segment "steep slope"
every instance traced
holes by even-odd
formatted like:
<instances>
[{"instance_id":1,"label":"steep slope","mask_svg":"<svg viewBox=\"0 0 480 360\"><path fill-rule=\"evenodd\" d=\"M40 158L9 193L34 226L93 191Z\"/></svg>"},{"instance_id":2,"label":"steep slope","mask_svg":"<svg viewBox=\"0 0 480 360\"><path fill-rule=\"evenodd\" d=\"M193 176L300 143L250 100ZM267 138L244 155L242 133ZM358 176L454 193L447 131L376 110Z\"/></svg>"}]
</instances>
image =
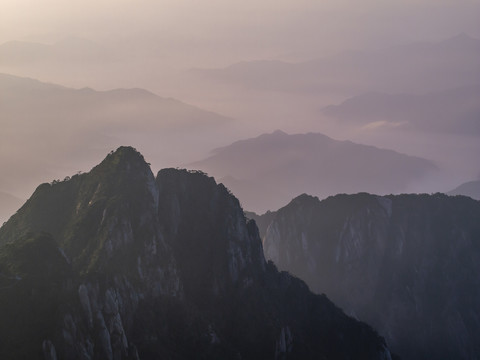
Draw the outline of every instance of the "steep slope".
<instances>
[{"instance_id":1,"label":"steep slope","mask_svg":"<svg viewBox=\"0 0 480 360\"><path fill-rule=\"evenodd\" d=\"M237 199L223 186L201 173L170 169L160 171L155 179L143 157L132 148L120 148L87 174L77 175L66 181L41 185L27 202L0 230L0 307L2 343L0 354L1 358L88 359L119 359L266 358L391 359L384 341L369 326L348 317L325 297L312 294L304 283L286 273L279 273L273 264L265 261L255 222L247 222Z\"/></svg>"},{"instance_id":2,"label":"steep slope","mask_svg":"<svg viewBox=\"0 0 480 360\"><path fill-rule=\"evenodd\" d=\"M175 272L174 261L163 240L156 218L156 196L154 176L140 154L128 148L120 148L116 153L111 154L88 174L77 175L64 182L40 185L30 199L0 230L0 243L8 243L1 249L20 248L10 256L5 258L1 265L18 262L28 263L48 251L54 256L63 258L69 272L54 268L48 263L24 274L11 268L4 276L15 283L2 289L4 298L11 304L2 308L2 315L17 313L21 321L19 334L31 327L44 338L17 336L14 350L2 347L2 358L18 358L18 351L26 352L28 358L42 358L42 346L45 359L55 359L54 352L62 359L84 359L95 358L112 359L135 358L136 349L127 342L135 322L135 315L144 298L158 298L159 294L176 294L182 292ZM35 316L29 317L26 307L30 303L39 303L39 315L47 305L52 316L49 321L41 322L41 318ZM35 234L46 233L53 234L56 244L48 249L44 248ZM12 303L22 290L32 294L26 303ZM2 322L2 331L7 333L15 318L5 317L13 321ZM38 249L34 253L21 245L23 241L28 247L32 238ZM31 283L47 290L37 293ZM55 280L55 286L50 292L48 284ZM55 273L59 280L51 279L50 272ZM22 256L26 251L29 257ZM52 304L50 298L56 299ZM41 278L39 283L34 279Z\"/></svg>"},{"instance_id":3,"label":"steep slope","mask_svg":"<svg viewBox=\"0 0 480 360\"><path fill-rule=\"evenodd\" d=\"M6 193L0 191L0 224L3 224L4 221L8 220L9 217L14 214L17 209L19 209L22 204L22 200L10 194Z\"/></svg>"},{"instance_id":4,"label":"steep slope","mask_svg":"<svg viewBox=\"0 0 480 360\"><path fill-rule=\"evenodd\" d=\"M480 339L480 282L478 276L480 269L480 202L464 197L449 197L445 195L406 195L381 197L367 194L338 195L322 201L303 194L278 211L266 231L264 242L265 256L280 268L302 278L315 292L324 293L337 303L348 313L375 326L385 336L391 348L404 359L478 359Z\"/></svg>"},{"instance_id":5,"label":"steep slope","mask_svg":"<svg viewBox=\"0 0 480 360\"><path fill-rule=\"evenodd\" d=\"M480 200L480 180L475 180L477 181L472 181L464 183L460 185L456 188L452 190L447 193L449 195L459 195L468 196L474 199L479 200Z\"/></svg>"},{"instance_id":6,"label":"steep slope","mask_svg":"<svg viewBox=\"0 0 480 360\"><path fill-rule=\"evenodd\" d=\"M259 232L260 237L263 239L265 235L266 231L266 230L275 217L277 212L273 211L268 211L265 213L261 215L256 214L255 212L245 211L244 212L246 217L255 221L256 224Z\"/></svg>"},{"instance_id":7,"label":"steep slope","mask_svg":"<svg viewBox=\"0 0 480 360\"><path fill-rule=\"evenodd\" d=\"M321 134L312 133L289 135L280 130L270 134L264 134L258 137L236 142L226 147L217 149L212 156L202 161L191 164L190 167L203 170L214 176L228 186L247 209L259 212L280 207L299 194L306 192L322 197L342 193L352 193L363 191L385 194L405 191L410 186L435 170L435 166L428 160L408 156L392 151L345 141L338 141Z\"/></svg>"}]
</instances>

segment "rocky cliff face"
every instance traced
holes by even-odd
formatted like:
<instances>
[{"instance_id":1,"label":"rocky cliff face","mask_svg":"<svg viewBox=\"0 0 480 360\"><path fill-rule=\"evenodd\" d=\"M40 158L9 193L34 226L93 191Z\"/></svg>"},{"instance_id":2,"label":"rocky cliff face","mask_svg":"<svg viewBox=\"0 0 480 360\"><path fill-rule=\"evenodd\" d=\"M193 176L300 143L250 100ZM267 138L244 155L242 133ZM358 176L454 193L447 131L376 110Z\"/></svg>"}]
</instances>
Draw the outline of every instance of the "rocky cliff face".
<instances>
[{"instance_id":1,"label":"rocky cliff face","mask_svg":"<svg viewBox=\"0 0 480 360\"><path fill-rule=\"evenodd\" d=\"M313 291L326 294L349 314L371 324L384 335L390 347L404 359L479 359L480 349L480 211L480 202L464 197L449 197L441 194L431 195L406 195L381 197L367 194L339 195L322 201L304 194L277 212L265 231L264 246L266 258L272 260L281 270L287 270L306 281Z\"/></svg>"},{"instance_id":2,"label":"rocky cliff face","mask_svg":"<svg viewBox=\"0 0 480 360\"><path fill-rule=\"evenodd\" d=\"M347 316L324 296L312 294L304 283L286 273L279 273L273 264L265 261L255 222L247 222L237 200L222 186L203 174L171 169L161 170L155 178L141 155L131 148L120 148L87 174L77 175L66 181L41 185L23 207L0 230L0 357L7 359L159 359L215 358L255 359L315 358L336 359L391 359L385 343L370 327Z\"/></svg>"}]
</instances>

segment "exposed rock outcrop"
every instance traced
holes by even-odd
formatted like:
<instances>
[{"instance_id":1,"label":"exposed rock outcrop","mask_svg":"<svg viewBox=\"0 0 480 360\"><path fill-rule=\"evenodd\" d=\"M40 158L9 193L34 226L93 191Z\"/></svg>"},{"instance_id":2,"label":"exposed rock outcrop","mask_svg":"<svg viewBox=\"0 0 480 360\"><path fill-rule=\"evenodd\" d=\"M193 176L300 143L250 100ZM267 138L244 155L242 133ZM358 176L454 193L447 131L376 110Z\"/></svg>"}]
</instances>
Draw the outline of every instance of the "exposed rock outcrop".
<instances>
[{"instance_id":1,"label":"exposed rock outcrop","mask_svg":"<svg viewBox=\"0 0 480 360\"><path fill-rule=\"evenodd\" d=\"M253 221L247 222L237 199L223 186L201 173L170 169L160 171L155 179L141 155L131 148L119 148L89 173L75 176L68 181L41 185L23 207L0 230L0 328L0 358L95 359L124 360L129 359L188 359L192 358L219 359L317 358L334 359L388 359L390 355L383 339L368 326L347 316L324 296L312 294L303 282L285 273L279 273L273 264L265 261L257 228Z\"/></svg>"},{"instance_id":2,"label":"exposed rock outcrop","mask_svg":"<svg viewBox=\"0 0 480 360\"><path fill-rule=\"evenodd\" d=\"M480 202L462 196L450 197L442 194L428 195L406 195L381 197L367 194L338 195L322 201L307 195L302 195L277 212L266 229L263 243L266 258L271 260L282 270L286 270L306 281L313 291L326 294L348 314L372 325L385 337L391 349L405 359L479 359L480 349L480 213Z\"/></svg>"}]
</instances>

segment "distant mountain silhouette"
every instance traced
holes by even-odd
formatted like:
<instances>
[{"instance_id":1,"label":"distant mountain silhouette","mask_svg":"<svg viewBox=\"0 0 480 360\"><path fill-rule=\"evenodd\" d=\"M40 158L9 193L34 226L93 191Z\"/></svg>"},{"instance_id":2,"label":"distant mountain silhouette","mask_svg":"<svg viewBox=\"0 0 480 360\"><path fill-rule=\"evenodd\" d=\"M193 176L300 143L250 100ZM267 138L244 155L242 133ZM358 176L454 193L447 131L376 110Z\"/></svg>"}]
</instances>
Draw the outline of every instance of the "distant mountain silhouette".
<instances>
[{"instance_id":1,"label":"distant mountain silhouette","mask_svg":"<svg viewBox=\"0 0 480 360\"><path fill-rule=\"evenodd\" d=\"M363 191L385 194L406 191L409 185L436 169L433 163L424 159L408 156L389 150L358 144L348 141L338 141L321 134L315 133L288 135L280 130L270 134L264 134L258 137L236 142L228 146L215 150L212 156L204 160L188 165L192 168L203 170L217 178L233 191L242 203L245 209L262 212L268 209L274 209L285 204L293 197L305 191L321 197L341 193L352 193Z\"/></svg>"},{"instance_id":2,"label":"distant mountain silhouette","mask_svg":"<svg viewBox=\"0 0 480 360\"><path fill-rule=\"evenodd\" d=\"M477 84L480 77L480 40L472 38L464 34L443 41L434 43L423 42L373 51L348 51L335 56L299 63L286 63L278 61L255 61L238 63L222 69L195 69L194 73L204 78L227 83L236 84L248 88L294 92L337 92L353 95L371 91L421 93Z\"/></svg>"},{"instance_id":3,"label":"distant mountain silhouette","mask_svg":"<svg viewBox=\"0 0 480 360\"><path fill-rule=\"evenodd\" d=\"M172 128L178 129L182 127L203 126L209 123L217 125L227 120L226 117L192 106L170 98L163 98L143 89L116 89L108 91L97 91L90 88L74 89L52 84L48 84L32 79L0 74L0 89L2 109L2 117L6 119L14 118L18 121L30 121L35 116L41 116L52 121L66 122L65 117L68 113L71 123L82 122L82 126L91 125L98 127L104 127L108 125L112 131L122 131L133 125L137 131Z\"/></svg>"},{"instance_id":4,"label":"distant mountain silhouette","mask_svg":"<svg viewBox=\"0 0 480 360\"><path fill-rule=\"evenodd\" d=\"M480 180L474 180L476 181L472 181L464 183L460 185L456 188L446 193L449 195L461 195L468 196L474 199L479 200L480 200Z\"/></svg>"},{"instance_id":5,"label":"distant mountain silhouette","mask_svg":"<svg viewBox=\"0 0 480 360\"><path fill-rule=\"evenodd\" d=\"M57 177L59 173L66 175L65 168L77 161L75 166L82 168L79 162L84 163L96 158L101 154L109 151L125 141L137 145L155 161L164 162L162 166L172 166L198 158L203 150L206 155L211 149L211 137L221 138L219 134L231 123L231 119L170 98L163 98L142 89L116 89L108 91L97 91L89 88L75 89L10 75L0 74L0 102L2 125L0 141L10 152L0 154L0 168L15 167L16 171L2 172L0 176L0 183L7 182L16 186L16 193L22 191L17 188L27 182L32 187L38 182ZM8 187L2 186L4 191L11 191Z\"/></svg>"},{"instance_id":6,"label":"distant mountain silhouette","mask_svg":"<svg viewBox=\"0 0 480 360\"><path fill-rule=\"evenodd\" d=\"M422 131L456 133L480 136L480 85L476 85L421 95L401 94L368 93L351 98L338 105L332 105L325 108L322 113L344 122L354 125L391 126L397 126L403 129L418 130Z\"/></svg>"}]
</instances>

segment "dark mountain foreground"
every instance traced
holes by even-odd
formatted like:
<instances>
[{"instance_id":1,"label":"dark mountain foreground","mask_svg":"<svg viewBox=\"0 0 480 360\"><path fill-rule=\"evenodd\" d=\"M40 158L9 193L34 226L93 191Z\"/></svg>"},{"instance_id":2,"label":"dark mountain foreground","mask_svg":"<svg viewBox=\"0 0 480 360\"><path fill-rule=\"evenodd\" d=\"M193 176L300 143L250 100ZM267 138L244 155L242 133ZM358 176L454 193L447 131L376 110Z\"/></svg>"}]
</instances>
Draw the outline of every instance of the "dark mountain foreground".
<instances>
[{"instance_id":1,"label":"dark mountain foreground","mask_svg":"<svg viewBox=\"0 0 480 360\"><path fill-rule=\"evenodd\" d=\"M202 173L170 169L161 170L155 178L141 155L131 148L122 147L89 172L64 181L40 185L30 199L0 230L0 359L259 359L392 359L384 340L367 325L347 316L324 296L311 293L303 282L284 272L278 272L273 264L265 261L260 238L254 222L246 220L238 201L227 189Z\"/></svg>"},{"instance_id":2,"label":"dark mountain foreground","mask_svg":"<svg viewBox=\"0 0 480 360\"><path fill-rule=\"evenodd\" d=\"M266 259L273 260L280 270L286 270L303 279L316 293L324 293L349 314L372 325L385 337L391 349L405 359L480 359L480 242L480 202L464 196L451 197L441 194L423 195L376 196L363 193L355 195L338 195L322 201L307 195L302 195L280 210L256 218L264 235L264 248Z\"/></svg>"}]
</instances>

